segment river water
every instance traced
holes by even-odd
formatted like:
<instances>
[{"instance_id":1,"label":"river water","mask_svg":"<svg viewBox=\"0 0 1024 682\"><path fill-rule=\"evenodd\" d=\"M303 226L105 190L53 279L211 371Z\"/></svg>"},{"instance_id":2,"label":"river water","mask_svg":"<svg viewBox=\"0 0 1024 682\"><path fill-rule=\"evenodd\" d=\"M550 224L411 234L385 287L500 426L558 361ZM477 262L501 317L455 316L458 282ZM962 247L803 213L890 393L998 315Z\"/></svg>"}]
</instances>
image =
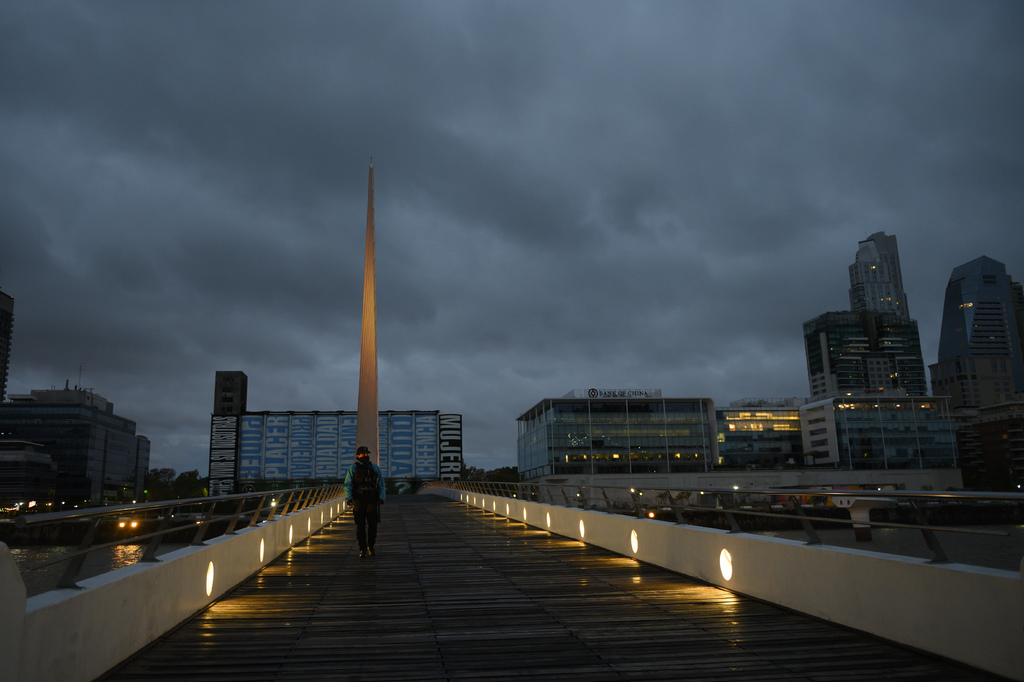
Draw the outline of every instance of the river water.
<instances>
[{"instance_id":1,"label":"river water","mask_svg":"<svg viewBox=\"0 0 1024 682\"><path fill-rule=\"evenodd\" d=\"M28 547L9 547L11 553L25 583L27 596L32 596L54 589L65 569L67 561L33 570L33 566L76 550L75 546L30 546ZM145 554L146 545L130 544L104 548L88 554L79 575L78 580L102 574L137 562ZM185 546L181 544L170 544L160 547L157 556Z\"/></svg>"}]
</instances>

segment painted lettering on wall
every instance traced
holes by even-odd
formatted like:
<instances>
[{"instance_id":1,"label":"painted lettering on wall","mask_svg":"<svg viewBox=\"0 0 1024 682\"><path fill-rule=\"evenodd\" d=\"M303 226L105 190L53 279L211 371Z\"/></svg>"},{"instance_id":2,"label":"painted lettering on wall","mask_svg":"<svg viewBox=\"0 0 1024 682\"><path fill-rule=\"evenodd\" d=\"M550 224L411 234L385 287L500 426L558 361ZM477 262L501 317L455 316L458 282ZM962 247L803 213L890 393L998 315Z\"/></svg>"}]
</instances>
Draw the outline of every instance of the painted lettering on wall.
<instances>
[{"instance_id":1,"label":"painted lettering on wall","mask_svg":"<svg viewBox=\"0 0 1024 682\"><path fill-rule=\"evenodd\" d=\"M243 416L241 423L240 446L239 479L263 477L263 415L248 414Z\"/></svg>"},{"instance_id":2,"label":"painted lettering on wall","mask_svg":"<svg viewBox=\"0 0 1024 682\"><path fill-rule=\"evenodd\" d=\"M340 434L339 425L339 414L317 414L316 419L314 445L314 473L316 478L321 479L337 478L343 475L345 470L341 464L339 454L339 438Z\"/></svg>"},{"instance_id":3,"label":"painted lettering on wall","mask_svg":"<svg viewBox=\"0 0 1024 682\"><path fill-rule=\"evenodd\" d=\"M288 478L288 442L289 414L271 414L266 417L264 452L264 472L266 479Z\"/></svg>"},{"instance_id":4,"label":"painted lettering on wall","mask_svg":"<svg viewBox=\"0 0 1024 682\"><path fill-rule=\"evenodd\" d=\"M313 416L307 413L290 415L289 434L289 478L294 479L308 479L313 477Z\"/></svg>"},{"instance_id":5,"label":"painted lettering on wall","mask_svg":"<svg viewBox=\"0 0 1024 682\"><path fill-rule=\"evenodd\" d=\"M444 480L456 480L461 472L462 456L462 416L453 414L441 414L439 418L439 444L440 478Z\"/></svg>"},{"instance_id":6,"label":"painted lettering on wall","mask_svg":"<svg viewBox=\"0 0 1024 682\"><path fill-rule=\"evenodd\" d=\"M391 414L389 419L390 425L389 431L390 469L389 477L412 477L414 473L413 452L414 448L413 419L412 414Z\"/></svg>"},{"instance_id":7,"label":"painted lettering on wall","mask_svg":"<svg viewBox=\"0 0 1024 682\"><path fill-rule=\"evenodd\" d=\"M436 479L438 475L438 415L434 413L416 413L414 417L415 457L415 477L423 479Z\"/></svg>"},{"instance_id":8,"label":"painted lettering on wall","mask_svg":"<svg viewBox=\"0 0 1024 682\"><path fill-rule=\"evenodd\" d=\"M210 458L209 465L210 494L214 496L232 494L234 490L235 477L236 473L238 436L238 418L234 415L228 416L213 416L211 423Z\"/></svg>"}]
</instances>

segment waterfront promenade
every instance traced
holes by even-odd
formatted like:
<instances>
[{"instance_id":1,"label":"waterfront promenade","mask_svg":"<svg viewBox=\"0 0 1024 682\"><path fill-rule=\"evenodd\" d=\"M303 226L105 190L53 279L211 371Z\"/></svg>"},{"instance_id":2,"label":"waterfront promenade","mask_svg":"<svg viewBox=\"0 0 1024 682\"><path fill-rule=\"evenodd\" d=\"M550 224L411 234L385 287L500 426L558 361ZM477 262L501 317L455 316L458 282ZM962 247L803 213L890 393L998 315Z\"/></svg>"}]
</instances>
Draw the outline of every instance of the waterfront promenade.
<instances>
[{"instance_id":1,"label":"waterfront promenade","mask_svg":"<svg viewBox=\"0 0 1024 682\"><path fill-rule=\"evenodd\" d=\"M391 498L385 508L375 558L359 559L350 516L344 516L290 550L214 604L101 679L109 680L390 680L814 680L993 680L998 678L754 600L670 572L433 495Z\"/></svg>"}]
</instances>

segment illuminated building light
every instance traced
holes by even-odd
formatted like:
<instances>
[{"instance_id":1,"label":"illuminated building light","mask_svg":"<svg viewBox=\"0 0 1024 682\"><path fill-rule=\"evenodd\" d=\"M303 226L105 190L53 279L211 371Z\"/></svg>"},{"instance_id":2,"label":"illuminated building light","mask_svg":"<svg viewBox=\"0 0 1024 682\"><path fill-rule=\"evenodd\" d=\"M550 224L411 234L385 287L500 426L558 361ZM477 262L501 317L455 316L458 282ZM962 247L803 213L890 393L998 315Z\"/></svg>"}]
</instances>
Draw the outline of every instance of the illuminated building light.
<instances>
[{"instance_id":1,"label":"illuminated building light","mask_svg":"<svg viewBox=\"0 0 1024 682\"><path fill-rule=\"evenodd\" d=\"M732 558L730 553L727 549L722 549L720 555L720 567L723 577L726 581L730 581L733 573Z\"/></svg>"},{"instance_id":2,"label":"illuminated building light","mask_svg":"<svg viewBox=\"0 0 1024 682\"><path fill-rule=\"evenodd\" d=\"M638 536L636 531L632 529L630 539L630 544L633 552L635 555L638 551Z\"/></svg>"},{"instance_id":3,"label":"illuminated building light","mask_svg":"<svg viewBox=\"0 0 1024 682\"><path fill-rule=\"evenodd\" d=\"M509 516L510 514L510 505L508 504L506 504L506 516Z\"/></svg>"},{"instance_id":4,"label":"illuminated building light","mask_svg":"<svg viewBox=\"0 0 1024 682\"><path fill-rule=\"evenodd\" d=\"M264 560L265 552L265 539L261 539L260 543L259 554L259 562L262 564Z\"/></svg>"},{"instance_id":5,"label":"illuminated building light","mask_svg":"<svg viewBox=\"0 0 1024 682\"><path fill-rule=\"evenodd\" d=\"M208 566L206 577L206 593L208 597L212 595L214 580L214 565L212 561L211 561Z\"/></svg>"},{"instance_id":6,"label":"illuminated building light","mask_svg":"<svg viewBox=\"0 0 1024 682\"><path fill-rule=\"evenodd\" d=\"M579 530L581 539L585 538L585 528L584 521L581 519L579 523Z\"/></svg>"},{"instance_id":7,"label":"illuminated building light","mask_svg":"<svg viewBox=\"0 0 1024 682\"><path fill-rule=\"evenodd\" d=\"M551 528L551 520L550 513L549 511L546 515L546 522L547 528Z\"/></svg>"},{"instance_id":8,"label":"illuminated building light","mask_svg":"<svg viewBox=\"0 0 1024 682\"><path fill-rule=\"evenodd\" d=\"M288 534L288 543L290 544L292 543L293 533L293 528L290 524Z\"/></svg>"}]
</instances>

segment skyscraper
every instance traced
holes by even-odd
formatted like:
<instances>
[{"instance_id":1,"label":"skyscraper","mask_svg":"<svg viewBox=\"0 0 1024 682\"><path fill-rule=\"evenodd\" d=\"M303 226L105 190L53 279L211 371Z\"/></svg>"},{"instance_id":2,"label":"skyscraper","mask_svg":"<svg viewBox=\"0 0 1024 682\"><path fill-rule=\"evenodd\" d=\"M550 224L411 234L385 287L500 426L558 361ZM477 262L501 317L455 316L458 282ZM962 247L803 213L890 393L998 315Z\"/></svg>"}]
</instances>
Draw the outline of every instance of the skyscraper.
<instances>
[{"instance_id":1,"label":"skyscraper","mask_svg":"<svg viewBox=\"0 0 1024 682\"><path fill-rule=\"evenodd\" d=\"M930 365L933 393L951 396L951 407L986 405L1011 399L1014 394L1024 392L1024 363L1021 356L1021 343L1014 297L1016 286L1007 274L1004 264L984 256L953 269L946 289L937 364Z\"/></svg>"},{"instance_id":2,"label":"skyscraper","mask_svg":"<svg viewBox=\"0 0 1024 682\"><path fill-rule=\"evenodd\" d=\"M815 400L829 397L859 395L870 393L894 395L925 396L928 388L920 344L917 322L897 315L872 312L837 311L823 314L803 324L811 397Z\"/></svg>"},{"instance_id":3,"label":"skyscraper","mask_svg":"<svg viewBox=\"0 0 1024 682\"><path fill-rule=\"evenodd\" d=\"M877 393L893 395L924 396L928 391L917 323L910 318L902 280L896 237L879 232L860 242L854 263L849 266L851 310L825 313L803 324L811 399Z\"/></svg>"},{"instance_id":4,"label":"skyscraper","mask_svg":"<svg viewBox=\"0 0 1024 682\"><path fill-rule=\"evenodd\" d=\"M851 310L855 312L869 311L894 314L905 319L910 319L905 290L904 292L896 237L879 232L860 242L854 263L849 266L849 273L851 286L849 291Z\"/></svg>"},{"instance_id":5,"label":"skyscraper","mask_svg":"<svg viewBox=\"0 0 1024 682\"><path fill-rule=\"evenodd\" d=\"M6 388L8 376L13 323L13 315L14 299L0 290L0 402L6 398Z\"/></svg>"}]
</instances>

